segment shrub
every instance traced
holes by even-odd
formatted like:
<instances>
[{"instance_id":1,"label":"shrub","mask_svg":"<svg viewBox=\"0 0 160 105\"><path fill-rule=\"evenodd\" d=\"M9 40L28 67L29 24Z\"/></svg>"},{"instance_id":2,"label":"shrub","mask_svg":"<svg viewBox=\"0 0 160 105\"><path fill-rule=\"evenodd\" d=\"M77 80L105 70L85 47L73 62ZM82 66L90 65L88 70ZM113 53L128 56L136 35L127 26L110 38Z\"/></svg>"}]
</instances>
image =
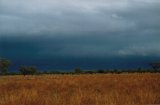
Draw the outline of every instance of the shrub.
<instances>
[{"instance_id":1,"label":"shrub","mask_svg":"<svg viewBox=\"0 0 160 105\"><path fill-rule=\"evenodd\" d=\"M79 68L75 68L74 72L77 74L83 73L83 71Z\"/></svg>"},{"instance_id":2,"label":"shrub","mask_svg":"<svg viewBox=\"0 0 160 105\"><path fill-rule=\"evenodd\" d=\"M8 69L10 65L11 64L9 60L5 59L0 59L0 74L4 75L5 74L8 72Z\"/></svg>"},{"instance_id":3,"label":"shrub","mask_svg":"<svg viewBox=\"0 0 160 105\"><path fill-rule=\"evenodd\" d=\"M37 73L37 68L34 66L21 66L19 69L19 70L24 76L27 75L33 75Z\"/></svg>"}]
</instances>

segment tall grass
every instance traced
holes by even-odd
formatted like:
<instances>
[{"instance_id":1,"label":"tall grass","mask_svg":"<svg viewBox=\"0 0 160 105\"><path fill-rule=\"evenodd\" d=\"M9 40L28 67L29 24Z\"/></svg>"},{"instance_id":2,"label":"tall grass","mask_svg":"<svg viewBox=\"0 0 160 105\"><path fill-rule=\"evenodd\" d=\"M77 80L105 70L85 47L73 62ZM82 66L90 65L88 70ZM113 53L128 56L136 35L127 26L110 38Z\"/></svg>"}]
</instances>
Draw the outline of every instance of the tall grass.
<instances>
[{"instance_id":1,"label":"tall grass","mask_svg":"<svg viewBox=\"0 0 160 105\"><path fill-rule=\"evenodd\" d=\"M96 74L88 75L90 74L82 75L52 75L30 76L8 76L0 77L0 105L139 105L160 104L160 74L151 74L147 73L143 74L137 74Z\"/></svg>"}]
</instances>

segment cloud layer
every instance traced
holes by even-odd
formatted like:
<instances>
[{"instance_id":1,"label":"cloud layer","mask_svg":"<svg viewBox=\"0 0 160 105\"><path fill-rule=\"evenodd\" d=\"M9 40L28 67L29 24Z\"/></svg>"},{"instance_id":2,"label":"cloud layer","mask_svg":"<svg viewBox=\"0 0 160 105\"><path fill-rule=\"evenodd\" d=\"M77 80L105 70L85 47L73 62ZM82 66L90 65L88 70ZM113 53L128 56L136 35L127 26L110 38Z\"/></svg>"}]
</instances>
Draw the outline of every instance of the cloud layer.
<instances>
[{"instance_id":1,"label":"cloud layer","mask_svg":"<svg viewBox=\"0 0 160 105\"><path fill-rule=\"evenodd\" d=\"M101 58L105 59L118 57L128 57L128 58L136 56L145 58L156 57L160 57L160 21L159 23L160 15L160 0L91 0L93 1L85 0L26 0L15 0L12 2L9 0L0 0L0 55L11 58L17 59L17 62L21 60L26 57L30 57L30 59L43 58L52 58L59 57L65 59L66 57L77 58L81 59L86 57L91 59L92 58Z\"/></svg>"}]
</instances>

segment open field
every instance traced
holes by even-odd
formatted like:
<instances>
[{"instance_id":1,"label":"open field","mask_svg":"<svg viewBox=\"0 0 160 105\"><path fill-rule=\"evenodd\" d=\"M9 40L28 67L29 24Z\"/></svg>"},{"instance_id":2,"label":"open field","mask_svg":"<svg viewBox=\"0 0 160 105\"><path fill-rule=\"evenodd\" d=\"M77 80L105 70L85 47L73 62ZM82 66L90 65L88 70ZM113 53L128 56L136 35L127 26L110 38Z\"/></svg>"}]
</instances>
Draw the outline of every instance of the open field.
<instances>
[{"instance_id":1,"label":"open field","mask_svg":"<svg viewBox=\"0 0 160 105\"><path fill-rule=\"evenodd\" d=\"M91 74L79 75L51 75L29 76L4 76L0 77L0 105L147 105L160 104L160 74L152 74L148 73L140 74L137 73L133 74L95 74L89 75Z\"/></svg>"}]
</instances>

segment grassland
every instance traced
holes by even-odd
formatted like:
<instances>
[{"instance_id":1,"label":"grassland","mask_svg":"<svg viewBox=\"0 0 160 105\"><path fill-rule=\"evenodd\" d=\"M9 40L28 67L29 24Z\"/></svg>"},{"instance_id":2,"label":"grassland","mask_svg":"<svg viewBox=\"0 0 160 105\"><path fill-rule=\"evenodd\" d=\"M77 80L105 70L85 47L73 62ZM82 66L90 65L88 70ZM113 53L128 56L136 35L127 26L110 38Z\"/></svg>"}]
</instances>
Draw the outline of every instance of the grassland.
<instances>
[{"instance_id":1,"label":"grassland","mask_svg":"<svg viewBox=\"0 0 160 105\"><path fill-rule=\"evenodd\" d=\"M160 74L148 73L140 74L136 73L134 74L96 74L88 75L90 74L80 75L51 75L29 76L0 76L0 105L143 105L160 104Z\"/></svg>"}]
</instances>

